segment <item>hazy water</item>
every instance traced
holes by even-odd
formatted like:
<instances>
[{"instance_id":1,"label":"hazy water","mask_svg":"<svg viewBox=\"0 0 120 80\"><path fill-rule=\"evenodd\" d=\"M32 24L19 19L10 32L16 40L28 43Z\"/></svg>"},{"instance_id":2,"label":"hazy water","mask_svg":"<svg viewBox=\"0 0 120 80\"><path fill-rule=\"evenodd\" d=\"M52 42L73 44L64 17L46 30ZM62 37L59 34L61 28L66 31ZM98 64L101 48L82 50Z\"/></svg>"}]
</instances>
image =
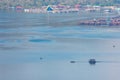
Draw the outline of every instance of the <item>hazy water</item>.
<instances>
[{"instance_id":1,"label":"hazy water","mask_svg":"<svg viewBox=\"0 0 120 80\"><path fill-rule=\"evenodd\" d=\"M86 19L86 14L49 14L49 18L47 14L35 14L15 13L11 13L1 12L0 15L0 80L119 80L120 78L119 76L120 72L120 65L119 60L120 62L120 28L101 26L94 27L90 26L81 26L77 25L78 21L81 19ZM116 63L98 63L95 65L89 65L88 61L90 58L94 58L99 61L119 61ZM71 60L84 61L84 63L80 63L80 62L73 64L70 63ZM40 60L41 56L44 59Z\"/></svg>"}]
</instances>

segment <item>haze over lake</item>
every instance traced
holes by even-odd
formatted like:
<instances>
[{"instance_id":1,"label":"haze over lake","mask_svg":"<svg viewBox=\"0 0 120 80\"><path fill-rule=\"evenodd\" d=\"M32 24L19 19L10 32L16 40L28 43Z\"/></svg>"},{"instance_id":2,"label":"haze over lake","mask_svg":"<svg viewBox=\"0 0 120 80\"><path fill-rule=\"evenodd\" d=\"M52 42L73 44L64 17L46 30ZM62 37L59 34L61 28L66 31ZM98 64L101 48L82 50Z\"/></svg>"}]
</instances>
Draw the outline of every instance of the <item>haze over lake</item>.
<instances>
[{"instance_id":1,"label":"haze over lake","mask_svg":"<svg viewBox=\"0 0 120 80\"><path fill-rule=\"evenodd\" d=\"M6 12L0 12L0 80L119 80L120 68L120 28L115 26L110 27L106 26L82 26L78 25L79 20L82 19L86 19L90 18L88 16L92 17L91 18L103 16L102 14L91 14L87 15L87 13L85 14L72 13L60 14L37 14ZM94 65L89 65L88 60L92 58L93 58L99 61L112 61L109 63L97 63ZM69 62L73 60L78 61L83 61L82 63L80 62L73 64Z\"/></svg>"}]
</instances>

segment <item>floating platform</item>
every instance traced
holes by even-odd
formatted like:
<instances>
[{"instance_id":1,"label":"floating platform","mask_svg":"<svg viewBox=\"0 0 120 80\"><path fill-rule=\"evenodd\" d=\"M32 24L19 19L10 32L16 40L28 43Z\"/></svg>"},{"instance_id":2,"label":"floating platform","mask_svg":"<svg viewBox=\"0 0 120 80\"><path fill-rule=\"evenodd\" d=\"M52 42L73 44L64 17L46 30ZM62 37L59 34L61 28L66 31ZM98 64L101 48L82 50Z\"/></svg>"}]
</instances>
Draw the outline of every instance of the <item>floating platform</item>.
<instances>
[{"instance_id":1,"label":"floating platform","mask_svg":"<svg viewBox=\"0 0 120 80\"><path fill-rule=\"evenodd\" d=\"M89 20L83 20L79 21L79 23L77 24L82 25L91 25L95 26L102 25L115 26L120 26L120 16L116 16L118 17L109 18L111 19L101 18Z\"/></svg>"}]
</instances>

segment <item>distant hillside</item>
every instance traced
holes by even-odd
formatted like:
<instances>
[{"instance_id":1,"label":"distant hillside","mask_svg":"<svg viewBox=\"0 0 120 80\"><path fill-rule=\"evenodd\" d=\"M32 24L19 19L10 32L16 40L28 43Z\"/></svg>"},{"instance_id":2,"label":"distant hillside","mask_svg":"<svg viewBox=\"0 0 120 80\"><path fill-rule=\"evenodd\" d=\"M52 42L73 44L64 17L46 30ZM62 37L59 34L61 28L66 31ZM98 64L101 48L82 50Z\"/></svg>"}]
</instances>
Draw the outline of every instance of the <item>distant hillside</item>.
<instances>
[{"instance_id":1,"label":"distant hillside","mask_svg":"<svg viewBox=\"0 0 120 80\"><path fill-rule=\"evenodd\" d=\"M10 7L14 7L18 5L20 5L24 7L25 8L36 7L40 7L44 5L50 5L48 4L52 5L57 4L72 5L79 4L84 5L88 4L93 5L111 5L120 4L120 0L0 0L0 8L3 9Z\"/></svg>"}]
</instances>

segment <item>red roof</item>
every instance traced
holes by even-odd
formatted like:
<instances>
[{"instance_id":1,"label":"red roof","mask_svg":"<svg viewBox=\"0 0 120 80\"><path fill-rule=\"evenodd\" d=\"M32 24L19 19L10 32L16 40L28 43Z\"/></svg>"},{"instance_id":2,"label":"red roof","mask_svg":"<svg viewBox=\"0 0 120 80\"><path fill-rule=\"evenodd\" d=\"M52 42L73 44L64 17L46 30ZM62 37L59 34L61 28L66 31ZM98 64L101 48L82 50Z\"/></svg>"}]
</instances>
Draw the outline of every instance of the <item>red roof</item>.
<instances>
[{"instance_id":1,"label":"red roof","mask_svg":"<svg viewBox=\"0 0 120 80\"><path fill-rule=\"evenodd\" d=\"M17 9L22 9L24 7L20 6L16 6Z\"/></svg>"}]
</instances>

